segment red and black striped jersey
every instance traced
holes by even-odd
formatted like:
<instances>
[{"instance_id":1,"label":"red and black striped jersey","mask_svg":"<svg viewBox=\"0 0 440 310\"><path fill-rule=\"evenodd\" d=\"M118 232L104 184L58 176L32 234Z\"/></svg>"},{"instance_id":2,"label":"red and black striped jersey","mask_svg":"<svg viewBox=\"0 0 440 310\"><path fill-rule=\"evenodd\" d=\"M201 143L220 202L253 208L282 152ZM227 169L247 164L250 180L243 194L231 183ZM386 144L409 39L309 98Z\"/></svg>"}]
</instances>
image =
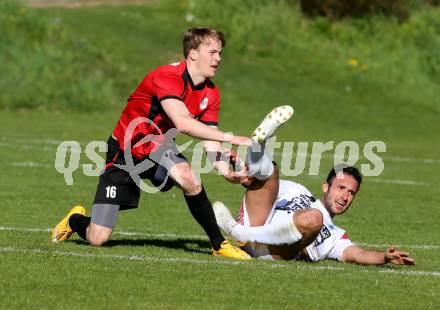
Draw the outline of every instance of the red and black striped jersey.
<instances>
[{"instance_id":1,"label":"red and black striped jersey","mask_svg":"<svg viewBox=\"0 0 440 310\"><path fill-rule=\"evenodd\" d=\"M178 99L184 102L192 117L208 125L218 125L218 117L220 105L220 96L217 87L208 79L201 84L195 86L187 69L186 61L184 60L179 63L161 66L147 74L139 85L129 98L127 104L120 117L113 134L119 142L121 150L131 145L131 152L135 157L141 159L158 148L160 142L147 142L135 147L133 147L137 142L147 135L159 135L164 134L170 129L175 127L160 105L160 101L170 98ZM130 137L125 138L127 128L131 122L139 118L139 117L146 118L135 127Z\"/></svg>"}]
</instances>

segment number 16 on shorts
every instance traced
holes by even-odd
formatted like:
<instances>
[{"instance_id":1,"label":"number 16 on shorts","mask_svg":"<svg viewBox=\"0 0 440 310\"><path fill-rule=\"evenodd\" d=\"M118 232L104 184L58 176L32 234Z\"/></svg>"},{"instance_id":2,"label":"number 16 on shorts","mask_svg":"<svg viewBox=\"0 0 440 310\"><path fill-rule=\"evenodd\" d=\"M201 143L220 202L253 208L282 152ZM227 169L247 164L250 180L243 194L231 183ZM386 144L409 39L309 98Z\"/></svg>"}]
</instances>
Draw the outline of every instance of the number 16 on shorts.
<instances>
[{"instance_id":1,"label":"number 16 on shorts","mask_svg":"<svg viewBox=\"0 0 440 310\"><path fill-rule=\"evenodd\" d=\"M108 186L104 189L106 189L106 198L116 198L116 186Z\"/></svg>"}]
</instances>

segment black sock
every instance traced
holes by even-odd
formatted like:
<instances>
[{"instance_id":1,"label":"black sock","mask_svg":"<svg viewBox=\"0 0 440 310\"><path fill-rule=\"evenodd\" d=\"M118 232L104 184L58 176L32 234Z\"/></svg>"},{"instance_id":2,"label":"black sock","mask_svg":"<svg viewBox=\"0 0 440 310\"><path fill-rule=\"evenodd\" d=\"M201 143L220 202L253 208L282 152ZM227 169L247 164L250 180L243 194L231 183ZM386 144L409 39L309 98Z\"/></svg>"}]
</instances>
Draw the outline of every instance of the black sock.
<instances>
[{"instance_id":1,"label":"black sock","mask_svg":"<svg viewBox=\"0 0 440 310\"><path fill-rule=\"evenodd\" d=\"M86 231L88 226L89 226L91 219L90 217L87 217L81 214L73 214L69 219L69 225L74 232L78 233L79 236L85 240L86 240Z\"/></svg>"},{"instance_id":2,"label":"black sock","mask_svg":"<svg viewBox=\"0 0 440 310\"><path fill-rule=\"evenodd\" d=\"M199 194L191 196L185 195L184 196L190 211L195 220L200 224L208 236L214 250L218 250L220 247L222 242L225 240L220 231L215 219L215 215L213 210L212 205L207 196L203 187L202 190Z\"/></svg>"}]
</instances>

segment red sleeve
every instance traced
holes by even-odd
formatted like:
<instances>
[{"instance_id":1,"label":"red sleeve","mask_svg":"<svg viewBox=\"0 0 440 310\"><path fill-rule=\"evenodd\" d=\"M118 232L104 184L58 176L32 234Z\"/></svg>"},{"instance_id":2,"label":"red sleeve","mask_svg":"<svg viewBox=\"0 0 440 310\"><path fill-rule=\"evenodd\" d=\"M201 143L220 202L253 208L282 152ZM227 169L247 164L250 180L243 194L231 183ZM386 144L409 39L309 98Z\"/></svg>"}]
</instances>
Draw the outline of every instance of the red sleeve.
<instances>
[{"instance_id":1,"label":"red sleeve","mask_svg":"<svg viewBox=\"0 0 440 310\"><path fill-rule=\"evenodd\" d=\"M160 74L153 79L153 91L158 99L159 102L166 99L172 98L177 99L183 101L181 97L184 90L183 82L181 77L177 75L167 74Z\"/></svg>"},{"instance_id":2,"label":"red sleeve","mask_svg":"<svg viewBox=\"0 0 440 310\"><path fill-rule=\"evenodd\" d=\"M349 235L345 232L343 236L342 235L341 239L349 239Z\"/></svg>"},{"instance_id":3,"label":"red sleeve","mask_svg":"<svg viewBox=\"0 0 440 310\"><path fill-rule=\"evenodd\" d=\"M209 100L208 107L199 119L199 121L208 125L214 126L218 126L219 119L220 101L220 97L217 89L216 88L213 92L212 99Z\"/></svg>"}]
</instances>

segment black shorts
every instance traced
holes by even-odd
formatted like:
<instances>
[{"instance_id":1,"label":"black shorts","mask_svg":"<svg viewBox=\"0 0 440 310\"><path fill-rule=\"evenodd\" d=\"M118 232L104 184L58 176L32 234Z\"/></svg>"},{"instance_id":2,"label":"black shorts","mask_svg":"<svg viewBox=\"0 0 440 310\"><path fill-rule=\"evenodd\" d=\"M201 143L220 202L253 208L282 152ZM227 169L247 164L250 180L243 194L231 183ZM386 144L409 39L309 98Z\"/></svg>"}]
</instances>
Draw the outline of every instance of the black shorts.
<instances>
[{"instance_id":1,"label":"black shorts","mask_svg":"<svg viewBox=\"0 0 440 310\"><path fill-rule=\"evenodd\" d=\"M120 150L118 141L111 137L107 140L108 148L106 158L106 167L103 174L100 177L94 201L94 204L111 204L120 206L120 210L136 208L138 207L140 195L140 188L132 178L129 172L119 168L114 165L125 165L124 152ZM168 191L175 185L169 176L169 171L175 164L188 161L182 154L176 152L176 148L172 148L172 151L166 154L162 163L151 161L154 165L146 171L139 175L140 179L146 179L150 180L152 184L160 189L160 191ZM139 164L142 161L132 157L135 165Z\"/></svg>"}]
</instances>

